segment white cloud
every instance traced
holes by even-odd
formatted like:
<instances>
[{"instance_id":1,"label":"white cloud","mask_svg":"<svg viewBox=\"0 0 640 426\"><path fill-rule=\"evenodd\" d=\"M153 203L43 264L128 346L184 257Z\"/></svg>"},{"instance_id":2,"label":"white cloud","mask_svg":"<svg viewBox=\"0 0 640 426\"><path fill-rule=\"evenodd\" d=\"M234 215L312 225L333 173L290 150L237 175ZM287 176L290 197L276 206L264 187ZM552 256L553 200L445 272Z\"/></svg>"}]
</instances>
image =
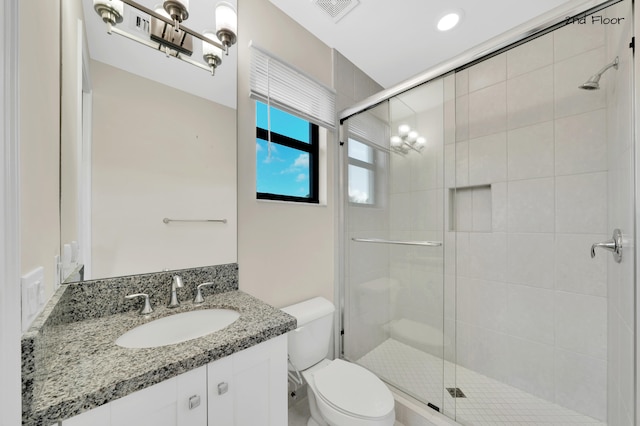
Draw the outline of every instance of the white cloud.
<instances>
[{"instance_id":1,"label":"white cloud","mask_svg":"<svg viewBox=\"0 0 640 426\"><path fill-rule=\"evenodd\" d=\"M368 203L369 198L368 194L362 191L360 191L356 189L350 189L349 192L349 199L351 202L360 203Z\"/></svg>"},{"instance_id":2,"label":"white cloud","mask_svg":"<svg viewBox=\"0 0 640 426\"><path fill-rule=\"evenodd\" d=\"M307 176L306 174L302 173L300 173L296 178L296 182L300 182L305 180Z\"/></svg>"},{"instance_id":3,"label":"white cloud","mask_svg":"<svg viewBox=\"0 0 640 426\"><path fill-rule=\"evenodd\" d=\"M296 167L301 167L308 168L309 164L309 154L307 153L303 153L296 159L293 165L294 169Z\"/></svg>"}]
</instances>

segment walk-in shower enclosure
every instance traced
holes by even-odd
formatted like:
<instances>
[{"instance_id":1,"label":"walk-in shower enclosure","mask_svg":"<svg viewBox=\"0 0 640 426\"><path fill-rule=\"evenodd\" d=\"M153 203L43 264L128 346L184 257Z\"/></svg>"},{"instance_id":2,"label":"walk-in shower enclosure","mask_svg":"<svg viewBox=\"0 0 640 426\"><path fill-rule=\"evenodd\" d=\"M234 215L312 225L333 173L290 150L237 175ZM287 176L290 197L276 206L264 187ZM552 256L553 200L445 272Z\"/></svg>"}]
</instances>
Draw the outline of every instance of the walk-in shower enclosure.
<instances>
[{"instance_id":1,"label":"walk-in shower enclosure","mask_svg":"<svg viewBox=\"0 0 640 426\"><path fill-rule=\"evenodd\" d=\"M631 425L635 418L635 150L633 116L633 24L631 0L588 5L548 17L527 36L514 34L483 47L481 55L468 54L343 112L340 156L343 188L342 271L342 356L368 368L397 389L463 424L512 425L522 423ZM605 68L598 80L599 90L584 90L578 87ZM611 255L616 243L622 246L620 263ZM620 230L622 239L612 239L615 228Z\"/></svg>"}]
</instances>

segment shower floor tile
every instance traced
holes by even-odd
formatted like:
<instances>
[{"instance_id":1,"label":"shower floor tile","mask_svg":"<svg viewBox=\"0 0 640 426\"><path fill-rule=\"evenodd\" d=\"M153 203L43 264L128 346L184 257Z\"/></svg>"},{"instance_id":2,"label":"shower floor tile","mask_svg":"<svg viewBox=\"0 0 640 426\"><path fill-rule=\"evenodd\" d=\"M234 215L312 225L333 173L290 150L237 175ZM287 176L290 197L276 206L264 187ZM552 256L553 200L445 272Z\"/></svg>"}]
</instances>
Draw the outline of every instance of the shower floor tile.
<instances>
[{"instance_id":1,"label":"shower floor tile","mask_svg":"<svg viewBox=\"0 0 640 426\"><path fill-rule=\"evenodd\" d=\"M419 399L437 405L443 413L464 425L484 426L519 425L605 425L605 423L550 402L508 385L414 348L394 339L387 340L359 359L358 363L371 370L390 383ZM453 398L446 388L460 388L467 398Z\"/></svg>"}]
</instances>

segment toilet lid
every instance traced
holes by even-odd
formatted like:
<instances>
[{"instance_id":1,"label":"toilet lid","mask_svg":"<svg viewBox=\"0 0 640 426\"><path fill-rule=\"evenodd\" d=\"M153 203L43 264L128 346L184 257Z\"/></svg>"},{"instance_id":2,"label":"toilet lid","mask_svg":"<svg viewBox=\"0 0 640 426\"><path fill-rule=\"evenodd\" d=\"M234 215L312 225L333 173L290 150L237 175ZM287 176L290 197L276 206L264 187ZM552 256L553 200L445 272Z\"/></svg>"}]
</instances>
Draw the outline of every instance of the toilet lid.
<instances>
[{"instance_id":1,"label":"toilet lid","mask_svg":"<svg viewBox=\"0 0 640 426\"><path fill-rule=\"evenodd\" d=\"M327 367L323 368L314 374L315 387L320 396L328 402L344 411L361 417L374 418L382 417L391 412L394 407L394 400L389 390L379 378L364 368L342 360L338 359L331 362Z\"/></svg>"}]
</instances>

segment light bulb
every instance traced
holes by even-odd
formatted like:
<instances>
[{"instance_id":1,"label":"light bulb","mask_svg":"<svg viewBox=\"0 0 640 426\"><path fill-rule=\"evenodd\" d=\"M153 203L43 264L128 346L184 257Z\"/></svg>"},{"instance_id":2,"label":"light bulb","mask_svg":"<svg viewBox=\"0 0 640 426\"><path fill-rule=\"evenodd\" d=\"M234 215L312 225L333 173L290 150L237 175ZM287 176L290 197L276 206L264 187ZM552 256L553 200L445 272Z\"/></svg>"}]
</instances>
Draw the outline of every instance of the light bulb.
<instances>
[{"instance_id":1,"label":"light bulb","mask_svg":"<svg viewBox=\"0 0 640 426\"><path fill-rule=\"evenodd\" d=\"M405 137L409 134L410 130L410 126L406 124L403 124L398 127L398 132L400 136L401 137Z\"/></svg>"},{"instance_id":2,"label":"light bulb","mask_svg":"<svg viewBox=\"0 0 640 426\"><path fill-rule=\"evenodd\" d=\"M407 137L408 141L412 143L416 141L419 135L417 131L410 131Z\"/></svg>"},{"instance_id":3,"label":"light bulb","mask_svg":"<svg viewBox=\"0 0 640 426\"><path fill-rule=\"evenodd\" d=\"M443 31L447 31L455 27L459 22L461 17L459 13L448 13L439 20L437 26L438 30Z\"/></svg>"},{"instance_id":4,"label":"light bulb","mask_svg":"<svg viewBox=\"0 0 640 426\"><path fill-rule=\"evenodd\" d=\"M212 44L202 41L203 56L212 55L220 57L222 54L222 49ZM218 42L217 37L214 31L210 30L205 30L202 34L207 38L213 41Z\"/></svg>"},{"instance_id":5,"label":"light bulb","mask_svg":"<svg viewBox=\"0 0 640 426\"><path fill-rule=\"evenodd\" d=\"M215 17L216 21L216 34L225 47L235 44L237 32L237 15L235 9L230 3L225 2L221 2L216 5Z\"/></svg>"},{"instance_id":6,"label":"light bulb","mask_svg":"<svg viewBox=\"0 0 640 426\"><path fill-rule=\"evenodd\" d=\"M426 138L421 136L416 139L416 144L422 146L426 145Z\"/></svg>"},{"instance_id":7,"label":"light bulb","mask_svg":"<svg viewBox=\"0 0 640 426\"><path fill-rule=\"evenodd\" d=\"M402 145L402 141L401 137L400 137L396 135L392 136L390 140L391 146L396 147L400 147L398 146Z\"/></svg>"}]
</instances>

